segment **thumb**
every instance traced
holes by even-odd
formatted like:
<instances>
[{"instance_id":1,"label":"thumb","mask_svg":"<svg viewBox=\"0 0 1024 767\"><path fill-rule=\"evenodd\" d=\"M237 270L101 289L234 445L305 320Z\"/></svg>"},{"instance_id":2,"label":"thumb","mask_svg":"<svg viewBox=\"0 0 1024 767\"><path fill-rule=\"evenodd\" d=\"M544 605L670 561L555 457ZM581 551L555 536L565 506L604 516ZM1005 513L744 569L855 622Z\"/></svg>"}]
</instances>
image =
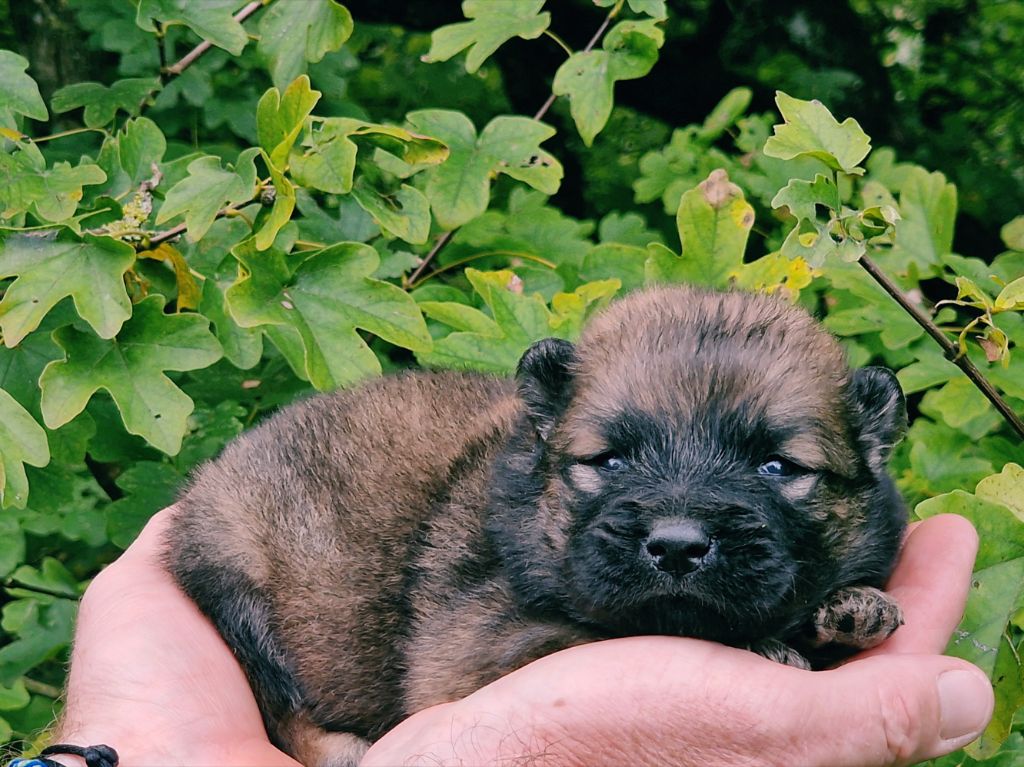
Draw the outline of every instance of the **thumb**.
<instances>
[{"instance_id":1,"label":"thumb","mask_svg":"<svg viewBox=\"0 0 1024 767\"><path fill-rule=\"evenodd\" d=\"M866 765L907 765L944 755L962 747L978 737L992 716L994 697L990 682L979 668L959 659L932 655L892 655L865 658L830 671L815 673L808 681L817 689L804 700L814 708L808 711L806 721L813 724L803 745L809 763L843 767L862 767Z\"/></svg>"}]
</instances>

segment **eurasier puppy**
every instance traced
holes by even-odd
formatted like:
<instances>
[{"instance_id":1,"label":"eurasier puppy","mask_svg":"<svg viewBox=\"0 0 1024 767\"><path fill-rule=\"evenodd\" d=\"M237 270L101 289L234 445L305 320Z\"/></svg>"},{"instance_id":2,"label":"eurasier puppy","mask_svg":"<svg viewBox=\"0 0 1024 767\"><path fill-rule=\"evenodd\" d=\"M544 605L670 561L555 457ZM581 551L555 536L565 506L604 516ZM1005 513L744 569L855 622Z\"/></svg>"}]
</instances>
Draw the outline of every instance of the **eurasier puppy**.
<instances>
[{"instance_id":1,"label":"eurasier puppy","mask_svg":"<svg viewBox=\"0 0 1024 767\"><path fill-rule=\"evenodd\" d=\"M461 697L542 655L596 639L652 633L698 637L750 648L778 661L806 667L824 645L866 648L886 638L901 622L900 609L879 590L891 572L906 513L884 465L905 424L904 398L892 373L877 367L851 371L838 344L803 311L770 297L673 287L641 291L613 304L588 325L579 344L542 340L524 353L515 381L470 374L420 372L387 378L292 405L229 445L219 459L201 468L178 507L165 555L169 569L231 645L249 677L273 739L306 765L355 765L369 743L415 710Z\"/></svg>"}]
</instances>

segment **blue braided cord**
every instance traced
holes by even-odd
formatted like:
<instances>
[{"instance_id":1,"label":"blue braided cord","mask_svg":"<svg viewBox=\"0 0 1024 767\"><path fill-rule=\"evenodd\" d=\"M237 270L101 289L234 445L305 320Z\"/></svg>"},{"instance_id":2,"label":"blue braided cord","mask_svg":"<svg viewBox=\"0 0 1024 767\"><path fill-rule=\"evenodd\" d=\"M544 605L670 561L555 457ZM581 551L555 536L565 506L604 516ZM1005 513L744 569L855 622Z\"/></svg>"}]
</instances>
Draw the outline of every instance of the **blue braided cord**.
<instances>
[{"instance_id":1,"label":"blue braided cord","mask_svg":"<svg viewBox=\"0 0 1024 767\"><path fill-rule=\"evenodd\" d=\"M16 758L7 765L7 767L50 767L46 761L36 758Z\"/></svg>"}]
</instances>

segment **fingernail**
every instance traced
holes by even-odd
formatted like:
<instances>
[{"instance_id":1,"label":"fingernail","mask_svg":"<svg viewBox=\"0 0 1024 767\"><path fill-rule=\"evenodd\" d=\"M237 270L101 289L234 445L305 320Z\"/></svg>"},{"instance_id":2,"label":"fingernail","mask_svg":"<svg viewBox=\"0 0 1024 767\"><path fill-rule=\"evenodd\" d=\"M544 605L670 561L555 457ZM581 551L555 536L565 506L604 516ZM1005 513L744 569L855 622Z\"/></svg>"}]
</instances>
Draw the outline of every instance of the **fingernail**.
<instances>
[{"instance_id":1,"label":"fingernail","mask_svg":"<svg viewBox=\"0 0 1024 767\"><path fill-rule=\"evenodd\" d=\"M979 735L987 724L991 715L992 703L992 693L990 683L979 673L963 670L951 670L943 673L937 678L941 715L940 737L946 740L954 740Z\"/></svg>"}]
</instances>

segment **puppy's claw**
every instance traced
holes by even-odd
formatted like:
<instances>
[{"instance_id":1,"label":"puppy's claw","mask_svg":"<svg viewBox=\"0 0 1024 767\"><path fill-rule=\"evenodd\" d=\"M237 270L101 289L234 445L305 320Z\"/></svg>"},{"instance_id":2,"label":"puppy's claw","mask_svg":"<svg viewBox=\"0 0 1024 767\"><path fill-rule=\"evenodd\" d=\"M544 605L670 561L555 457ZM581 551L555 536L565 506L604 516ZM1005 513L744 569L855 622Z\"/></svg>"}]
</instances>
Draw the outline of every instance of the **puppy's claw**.
<instances>
[{"instance_id":1,"label":"puppy's claw","mask_svg":"<svg viewBox=\"0 0 1024 767\"><path fill-rule=\"evenodd\" d=\"M818 646L833 643L861 649L867 649L878 645L890 636L904 621L901 608L893 598L881 590L870 587L851 587L838 590L816 611L814 618L815 639Z\"/></svg>"},{"instance_id":2,"label":"puppy's claw","mask_svg":"<svg viewBox=\"0 0 1024 767\"><path fill-rule=\"evenodd\" d=\"M776 639L767 639L748 646L748 649L770 660L800 669L811 670L811 664L805 657L791 647Z\"/></svg>"}]
</instances>

